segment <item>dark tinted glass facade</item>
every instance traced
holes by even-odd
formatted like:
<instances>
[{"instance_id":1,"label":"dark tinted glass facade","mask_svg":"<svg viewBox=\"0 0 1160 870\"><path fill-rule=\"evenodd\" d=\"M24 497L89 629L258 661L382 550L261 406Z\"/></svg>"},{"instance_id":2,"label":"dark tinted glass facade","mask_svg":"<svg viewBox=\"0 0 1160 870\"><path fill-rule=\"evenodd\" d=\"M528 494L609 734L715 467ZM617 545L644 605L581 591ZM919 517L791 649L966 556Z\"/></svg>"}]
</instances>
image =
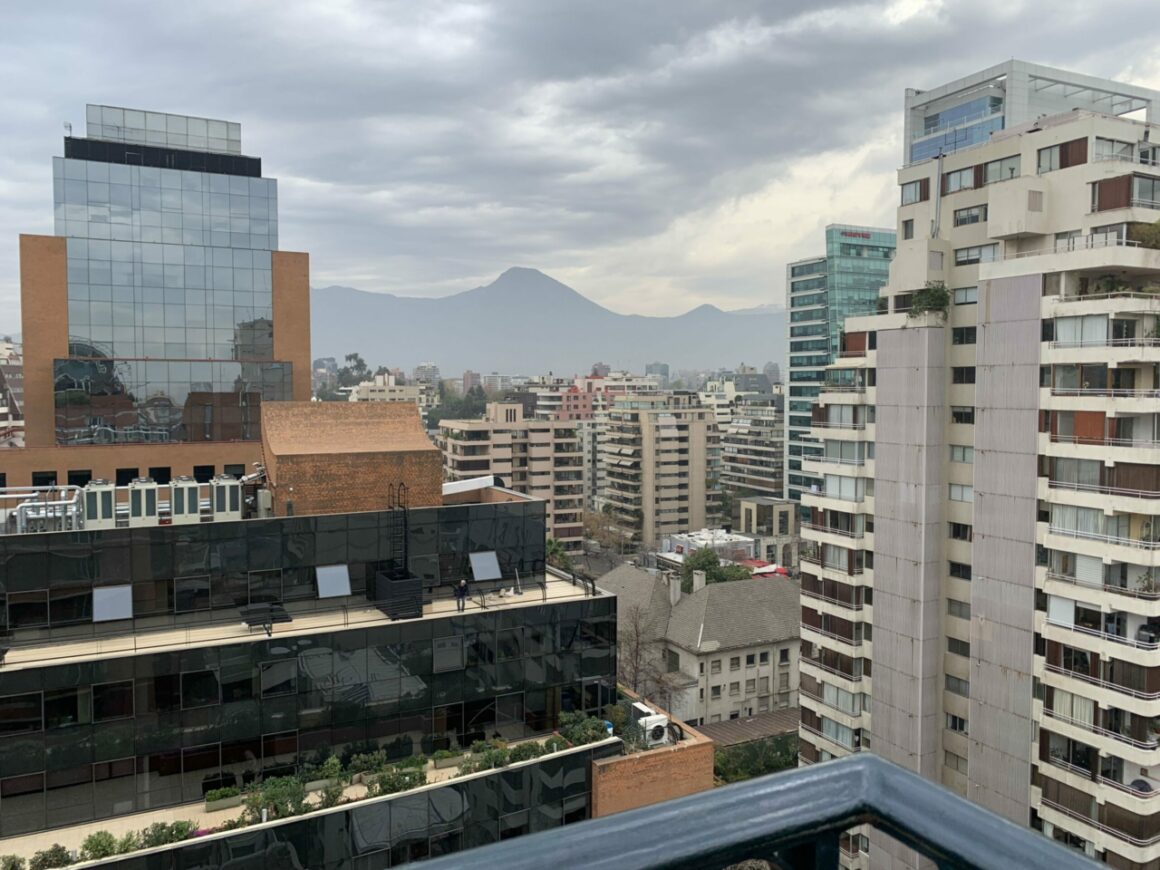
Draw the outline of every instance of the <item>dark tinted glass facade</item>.
<instances>
[{"instance_id":1,"label":"dark tinted glass facade","mask_svg":"<svg viewBox=\"0 0 1160 870\"><path fill-rule=\"evenodd\" d=\"M584 820L590 815L591 760L621 754L618 743L579 750L415 793L373 800L252 831L243 831L206 840L189 842L147 855L112 860L102 865L117 870L216 870L223 867L245 870L300 867L315 870L379 870L424 858L443 855Z\"/></svg>"},{"instance_id":2,"label":"dark tinted glass facade","mask_svg":"<svg viewBox=\"0 0 1160 870\"><path fill-rule=\"evenodd\" d=\"M293 614L367 604L368 578L406 558L409 573L420 578L426 591L470 577L468 553L494 549L505 577L538 578L544 574L545 504L530 501L335 515L278 518L106 531L68 532L0 536L0 629L14 632L14 642L52 640L97 633L112 634L205 622L237 621L238 607L265 601L281 602ZM132 620L93 623L93 588L132 584ZM317 566L348 565L351 596L319 599L315 570Z\"/></svg>"},{"instance_id":3,"label":"dark tinted glass facade","mask_svg":"<svg viewBox=\"0 0 1160 870\"><path fill-rule=\"evenodd\" d=\"M105 657L57 665L0 670L0 837L202 800L208 789L247 785L262 776L293 774L302 764L382 748L394 759L468 744L498 734L510 741L551 731L561 711L597 712L615 699L615 598L597 597L308 634L266 637L260 632L234 643L146 654ZM517 785L479 803L481 812L501 798L524 822L510 822L523 830L559 822L564 794L556 794L544 820L533 821L532 781L520 772ZM413 829L426 832L428 824L425 808ZM501 820L494 814L487 823L493 834Z\"/></svg>"}]
</instances>

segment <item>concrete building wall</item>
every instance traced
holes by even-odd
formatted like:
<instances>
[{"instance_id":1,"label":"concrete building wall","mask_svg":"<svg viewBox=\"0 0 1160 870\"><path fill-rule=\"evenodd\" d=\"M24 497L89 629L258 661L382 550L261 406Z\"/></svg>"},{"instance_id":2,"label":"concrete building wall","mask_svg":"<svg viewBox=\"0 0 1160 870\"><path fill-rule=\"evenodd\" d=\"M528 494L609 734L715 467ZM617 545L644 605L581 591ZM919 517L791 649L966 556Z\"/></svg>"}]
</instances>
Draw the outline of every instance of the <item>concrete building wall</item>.
<instances>
[{"instance_id":1,"label":"concrete building wall","mask_svg":"<svg viewBox=\"0 0 1160 870\"><path fill-rule=\"evenodd\" d=\"M873 684L873 752L937 782L941 763L942 703L942 577L944 573L942 542L946 535L942 507L948 490L944 474L946 410L945 329L940 326L915 326L878 332L875 510ZM891 840L872 838L873 848L885 867L919 867L916 854Z\"/></svg>"},{"instance_id":2,"label":"concrete building wall","mask_svg":"<svg viewBox=\"0 0 1160 870\"><path fill-rule=\"evenodd\" d=\"M981 281L978 314L974 488L973 578L971 584L971 668L969 798L1017 823L1027 825L1032 739L1032 672L1037 484L1036 471L1039 383L1041 276Z\"/></svg>"}]
</instances>

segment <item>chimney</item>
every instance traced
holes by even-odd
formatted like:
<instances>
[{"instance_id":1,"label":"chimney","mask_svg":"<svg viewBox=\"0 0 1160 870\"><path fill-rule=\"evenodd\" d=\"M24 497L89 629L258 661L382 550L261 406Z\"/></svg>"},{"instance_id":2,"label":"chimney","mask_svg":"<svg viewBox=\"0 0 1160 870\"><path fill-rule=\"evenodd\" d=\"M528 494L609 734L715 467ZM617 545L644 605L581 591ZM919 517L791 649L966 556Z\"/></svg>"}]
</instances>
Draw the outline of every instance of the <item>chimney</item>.
<instances>
[{"instance_id":1,"label":"chimney","mask_svg":"<svg viewBox=\"0 0 1160 870\"><path fill-rule=\"evenodd\" d=\"M706 572L702 570L693 571L693 578L692 591L695 593L704 588L706 584Z\"/></svg>"},{"instance_id":2,"label":"chimney","mask_svg":"<svg viewBox=\"0 0 1160 870\"><path fill-rule=\"evenodd\" d=\"M664 582L667 584L669 592L670 606L676 606L681 598L681 578L680 574L671 571L667 571L663 573Z\"/></svg>"}]
</instances>

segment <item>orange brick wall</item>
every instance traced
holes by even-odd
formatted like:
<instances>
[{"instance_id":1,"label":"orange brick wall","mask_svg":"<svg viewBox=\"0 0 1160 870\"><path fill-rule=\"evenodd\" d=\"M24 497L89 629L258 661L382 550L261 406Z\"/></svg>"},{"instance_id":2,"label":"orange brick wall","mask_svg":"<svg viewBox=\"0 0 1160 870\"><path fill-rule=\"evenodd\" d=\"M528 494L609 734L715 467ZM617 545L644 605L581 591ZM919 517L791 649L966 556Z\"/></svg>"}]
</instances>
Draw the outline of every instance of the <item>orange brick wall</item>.
<instances>
[{"instance_id":1,"label":"orange brick wall","mask_svg":"<svg viewBox=\"0 0 1160 870\"><path fill-rule=\"evenodd\" d=\"M294 515L305 515L385 510L388 506L389 485L407 484L407 507L437 506L442 503L441 458L437 451L393 451L377 453L325 454L283 456L276 459L277 484L273 489L273 504L275 515L286 516L286 502L293 502Z\"/></svg>"},{"instance_id":2,"label":"orange brick wall","mask_svg":"<svg viewBox=\"0 0 1160 870\"><path fill-rule=\"evenodd\" d=\"M626 756L597 760L592 763L592 816L596 818L655 804L710 789L714 783L714 743L686 727L686 733L693 741Z\"/></svg>"}]
</instances>

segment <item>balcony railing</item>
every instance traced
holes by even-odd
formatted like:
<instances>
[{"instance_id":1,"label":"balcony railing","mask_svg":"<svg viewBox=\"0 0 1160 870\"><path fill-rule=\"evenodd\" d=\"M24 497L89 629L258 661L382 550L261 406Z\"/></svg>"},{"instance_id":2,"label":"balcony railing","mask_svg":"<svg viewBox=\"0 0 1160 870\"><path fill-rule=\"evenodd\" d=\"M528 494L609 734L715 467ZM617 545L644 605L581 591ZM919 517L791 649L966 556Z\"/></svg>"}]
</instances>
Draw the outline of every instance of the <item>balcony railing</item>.
<instances>
[{"instance_id":1,"label":"balcony railing","mask_svg":"<svg viewBox=\"0 0 1160 870\"><path fill-rule=\"evenodd\" d=\"M1149 692L1138 690L1080 672L1070 670L1058 665L1047 663L1045 668L1048 672L1058 674L1130 696L1145 700L1151 700L1160 698L1160 692Z\"/></svg>"},{"instance_id":2,"label":"balcony railing","mask_svg":"<svg viewBox=\"0 0 1160 870\"><path fill-rule=\"evenodd\" d=\"M838 867L841 834L852 827L868 823L938 864L939 868L1019 868L1023 870L1087 870L1101 866L1080 854L1000 817L900 767L864 752L849 757L764 777L635 810L484 846L470 853L470 864L517 870L535 870L563 864L582 864L588 870L635 870L722 867L750 858L774 858L780 865L819 870ZM458 854L426 861L428 870L448 870L464 866L464 855Z\"/></svg>"},{"instance_id":3,"label":"balcony railing","mask_svg":"<svg viewBox=\"0 0 1160 870\"><path fill-rule=\"evenodd\" d=\"M1141 641L1131 638L1084 626L1056 622L1048 618L1046 621L1049 626L1070 630L1074 632L1139 649L1148 650L1160 649L1160 643Z\"/></svg>"},{"instance_id":4,"label":"balcony railing","mask_svg":"<svg viewBox=\"0 0 1160 870\"><path fill-rule=\"evenodd\" d=\"M863 607L862 603L852 601L848 601L824 595L823 593L812 590L803 585L800 590L801 595L830 603L854 611L861 611Z\"/></svg>"},{"instance_id":5,"label":"balcony railing","mask_svg":"<svg viewBox=\"0 0 1160 870\"><path fill-rule=\"evenodd\" d=\"M1061 253L1065 253L1076 250L1094 249L1114 247L1141 247L1139 242L1123 239L1115 233L1081 236L1049 247L1009 253L1005 253L1002 259L1008 260ZM1076 297L1065 297L1070 300ZM1091 295L1083 298L1093 298Z\"/></svg>"},{"instance_id":6,"label":"balcony railing","mask_svg":"<svg viewBox=\"0 0 1160 870\"><path fill-rule=\"evenodd\" d=\"M1102 541L1111 544L1139 549L1151 550L1160 549L1160 541L1147 539L1139 539L1122 537L1100 532L1090 532L1083 530L1063 528L1055 525L1049 525L1048 531L1052 534L1078 539Z\"/></svg>"},{"instance_id":7,"label":"balcony railing","mask_svg":"<svg viewBox=\"0 0 1160 870\"><path fill-rule=\"evenodd\" d=\"M1160 338L1151 336L1140 336L1142 337L1118 338L1107 338L1092 340L1068 341L1052 341L1049 346L1053 349L1072 349L1092 347L1160 347Z\"/></svg>"},{"instance_id":8,"label":"balcony railing","mask_svg":"<svg viewBox=\"0 0 1160 870\"><path fill-rule=\"evenodd\" d=\"M1160 440L1131 439L1119 438L1066 435L1051 433L1050 440L1054 443L1064 443L1099 446L1113 446L1130 447L1151 449L1160 448Z\"/></svg>"},{"instance_id":9,"label":"balcony railing","mask_svg":"<svg viewBox=\"0 0 1160 870\"><path fill-rule=\"evenodd\" d=\"M855 530L849 530L813 523L802 523L800 527L818 532L841 536L852 539L863 539L865 531Z\"/></svg>"},{"instance_id":10,"label":"balcony railing","mask_svg":"<svg viewBox=\"0 0 1160 870\"><path fill-rule=\"evenodd\" d=\"M1080 821L1100 831L1139 847L1149 846L1160 841L1160 833L1148 839L1142 839L1131 836L1122 831L1099 822L1092 818L1068 808L1054 801L1044 797L1041 804L1069 817Z\"/></svg>"},{"instance_id":11,"label":"balcony railing","mask_svg":"<svg viewBox=\"0 0 1160 870\"><path fill-rule=\"evenodd\" d=\"M842 422L820 421L811 421L811 428L826 428L852 430L865 430L865 423L861 422L847 423Z\"/></svg>"},{"instance_id":12,"label":"balcony railing","mask_svg":"<svg viewBox=\"0 0 1160 870\"><path fill-rule=\"evenodd\" d=\"M1139 498L1154 498L1160 495L1160 491L1116 487L1103 485L1083 484L1077 482L1049 480L1049 488L1094 493L1116 495Z\"/></svg>"},{"instance_id":13,"label":"balcony railing","mask_svg":"<svg viewBox=\"0 0 1160 870\"><path fill-rule=\"evenodd\" d=\"M1073 727L1095 734L1111 738L1135 747L1143 749L1153 749L1160 745L1160 741L1154 739L1147 741L1139 740L1123 733L1104 728L1093 723L1088 723L1077 720L1045 707L1043 712L1046 717L1065 723Z\"/></svg>"},{"instance_id":14,"label":"balcony railing","mask_svg":"<svg viewBox=\"0 0 1160 870\"><path fill-rule=\"evenodd\" d=\"M1088 387L1051 387L1051 395L1059 397L1098 397L1121 398L1160 398L1160 389L1148 388L1133 389L1123 388Z\"/></svg>"},{"instance_id":15,"label":"balcony railing","mask_svg":"<svg viewBox=\"0 0 1160 870\"><path fill-rule=\"evenodd\" d=\"M1073 576L1063 575L1049 571L1046 576L1050 580L1069 583L1074 585L1087 586L1094 589L1102 589L1107 592L1148 600L1160 600L1160 592L1152 590L1122 586L1105 581L1101 584L1086 583Z\"/></svg>"}]
</instances>

